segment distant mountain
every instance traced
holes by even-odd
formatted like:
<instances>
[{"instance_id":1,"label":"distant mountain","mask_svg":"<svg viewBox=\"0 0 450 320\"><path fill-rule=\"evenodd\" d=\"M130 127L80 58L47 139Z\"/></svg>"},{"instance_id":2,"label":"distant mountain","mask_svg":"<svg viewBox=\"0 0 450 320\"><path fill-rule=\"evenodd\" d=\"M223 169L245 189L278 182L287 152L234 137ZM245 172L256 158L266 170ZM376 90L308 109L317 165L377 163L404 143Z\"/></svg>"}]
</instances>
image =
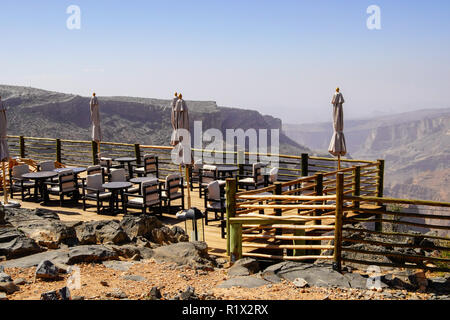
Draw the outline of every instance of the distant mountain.
<instances>
[{"instance_id":1,"label":"distant mountain","mask_svg":"<svg viewBox=\"0 0 450 320\"><path fill-rule=\"evenodd\" d=\"M8 133L12 135L19 135L54 138L91 140L91 128L89 108L89 97L61 93L26 87L0 85L0 94L8 110ZM154 145L169 145L171 132L169 100L132 97L99 97L103 140L113 142L136 143ZM191 126L193 121L202 120L204 130L211 128L217 128L223 133L228 129L280 129L280 152L299 154L310 150L296 143L281 132L282 124L280 120L267 115L262 115L257 111L217 106L215 101L187 101L190 112Z\"/></svg>"},{"instance_id":2,"label":"distant mountain","mask_svg":"<svg viewBox=\"0 0 450 320\"><path fill-rule=\"evenodd\" d=\"M386 188L385 193L391 196L432 200L450 201L450 108L422 110L364 120L353 120L345 121L345 134L348 150L354 159L386 159ZM283 124L283 132L292 139L313 149L326 153L332 132L332 123L326 123L300 125Z\"/></svg>"}]
</instances>

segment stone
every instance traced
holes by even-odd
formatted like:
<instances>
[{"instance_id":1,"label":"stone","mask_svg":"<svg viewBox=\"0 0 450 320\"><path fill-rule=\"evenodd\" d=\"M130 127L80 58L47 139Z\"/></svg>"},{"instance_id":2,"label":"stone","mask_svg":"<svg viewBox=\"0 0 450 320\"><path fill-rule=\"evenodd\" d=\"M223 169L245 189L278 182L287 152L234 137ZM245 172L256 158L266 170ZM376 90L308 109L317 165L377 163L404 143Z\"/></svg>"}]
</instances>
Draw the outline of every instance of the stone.
<instances>
[{"instance_id":1,"label":"stone","mask_svg":"<svg viewBox=\"0 0 450 320\"><path fill-rule=\"evenodd\" d=\"M244 276L240 277L234 277L227 280L226 280L217 286L219 288L228 288L235 287L250 288L254 288L263 286L269 284L269 282L263 279L254 277L255 276Z\"/></svg>"},{"instance_id":2,"label":"stone","mask_svg":"<svg viewBox=\"0 0 450 320\"><path fill-rule=\"evenodd\" d=\"M119 222L115 220L103 220L101 221L95 221L85 222L75 227L76 234L80 243L85 244L123 244L131 241L126 233L122 228Z\"/></svg>"},{"instance_id":3,"label":"stone","mask_svg":"<svg viewBox=\"0 0 450 320\"><path fill-rule=\"evenodd\" d=\"M25 279L21 278L18 278L13 281L15 285L19 286L22 285L28 284L28 283Z\"/></svg>"},{"instance_id":4,"label":"stone","mask_svg":"<svg viewBox=\"0 0 450 320\"><path fill-rule=\"evenodd\" d=\"M107 281L102 281L104 280L100 281L100 284L103 286L108 287L109 285Z\"/></svg>"},{"instance_id":5,"label":"stone","mask_svg":"<svg viewBox=\"0 0 450 320\"><path fill-rule=\"evenodd\" d=\"M144 277L137 275L124 275L122 278L126 280L129 280L139 282L144 282L146 279Z\"/></svg>"},{"instance_id":6,"label":"stone","mask_svg":"<svg viewBox=\"0 0 450 320\"><path fill-rule=\"evenodd\" d=\"M136 261L140 261L142 258L139 253L136 254L131 257L131 260Z\"/></svg>"},{"instance_id":7,"label":"stone","mask_svg":"<svg viewBox=\"0 0 450 320\"><path fill-rule=\"evenodd\" d=\"M4 300L8 300L7 296L4 292L0 292L0 301Z\"/></svg>"},{"instance_id":8,"label":"stone","mask_svg":"<svg viewBox=\"0 0 450 320\"><path fill-rule=\"evenodd\" d=\"M128 298L127 294L123 292L123 291L118 288L117 288L112 291L107 293L106 296L118 299L124 299Z\"/></svg>"},{"instance_id":9,"label":"stone","mask_svg":"<svg viewBox=\"0 0 450 320\"><path fill-rule=\"evenodd\" d=\"M358 273L345 273L344 276L349 281L351 288L364 289L368 288L367 287L367 277L365 277ZM381 282L381 278L380 280L380 287L387 287L387 285Z\"/></svg>"},{"instance_id":10,"label":"stone","mask_svg":"<svg viewBox=\"0 0 450 320\"><path fill-rule=\"evenodd\" d=\"M58 249L56 250L52 250L34 254L19 258L6 261L2 265L7 268L25 268L36 267L41 261L46 260L52 261L54 263L58 263L67 264L69 249Z\"/></svg>"},{"instance_id":11,"label":"stone","mask_svg":"<svg viewBox=\"0 0 450 320\"><path fill-rule=\"evenodd\" d=\"M163 297L162 296L159 288L155 286L153 286L150 291L148 295L148 299L151 300L159 300Z\"/></svg>"},{"instance_id":12,"label":"stone","mask_svg":"<svg viewBox=\"0 0 450 320\"><path fill-rule=\"evenodd\" d=\"M258 261L252 258L245 257L247 258L238 259L228 270L228 275L231 276L245 276L257 273L260 270Z\"/></svg>"},{"instance_id":13,"label":"stone","mask_svg":"<svg viewBox=\"0 0 450 320\"><path fill-rule=\"evenodd\" d=\"M450 292L450 278L438 277L434 277L429 279L429 284L428 286L431 291L441 294L449 294Z\"/></svg>"},{"instance_id":14,"label":"stone","mask_svg":"<svg viewBox=\"0 0 450 320\"><path fill-rule=\"evenodd\" d=\"M5 212L3 207L0 207L0 225L2 225L6 224L5 217Z\"/></svg>"},{"instance_id":15,"label":"stone","mask_svg":"<svg viewBox=\"0 0 450 320\"><path fill-rule=\"evenodd\" d=\"M281 282L281 278L277 275L276 276L275 272L269 270L265 270L261 275L261 276L263 279L272 283L277 283Z\"/></svg>"},{"instance_id":16,"label":"stone","mask_svg":"<svg viewBox=\"0 0 450 320\"><path fill-rule=\"evenodd\" d=\"M177 300L198 300L198 298L195 293L195 288L188 286L185 291L180 292L174 299Z\"/></svg>"},{"instance_id":17,"label":"stone","mask_svg":"<svg viewBox=\"0 0 450 320\"><path fill-rule=\"evenodd\" d=\"M0 265L0 271L2 274L5 270L4 271L4 266L2 265Z\"/></svg>"},{"instance_id":18,"label":"stone","mask_svg":"<svg viewBox=\"0 0 450 320\"><path fill-rule=\"evenodd\" d=\"M116 261L106 261L102 262L103 265L108 268L120 271L128 271L132 265L133 266L135 263L136 262L126 261L122 261L118 260Z\"/></svg>"},{"instance_id":19,"label":"stone","mask_svg":"<svg viewBox=\"0 0 450 320\"><path fill-rule=\"evenodd\" d=\"M71 295L70 291L68 287L64 287L58 291L58 295L60 300L71 300Z\"/></svg>"},{"instance_id":20,"label":"stone","mask_svg":"<svg viewBox=\"0 0 450 320\"><path fill-rule=\"evenodd\" d=\"M32 210L20 208L7 209L5 217L6 221L16 228L21 230L28 237L32 239L41 246L51 249L59 248L60 244L75 245L78 241L76 234L75 229L61 222L58 216L55 212L43 209Z\"/></svg>"},{"instance_id":21,"label":"stone","mask_svg":"<svg viewBox=\"0 0 450 320\"><path fill-rule=\"evenodd\" d=\"M302 278L307 281L310 286L319 287L328 287L335 286L341 288L350 288L351 286L349 280L341 274L335 271L328 267L313 266L309 268L305 268L305 266L301 265L298 267L287 268L278 272L277 275L289 281L293 282L297 278Z\"/></svg>"},{"instance_id":22,"label":"stone","mask_svg":"<svg viewBox=\"0 0 450 320\"><path fill-rule=\"evenodd\" d=\"M7 294L11 294L15 292L20 290L20 289L14 282L10 281L6 282L0 282L0 292L6 292Z\"/></svg>"},{"instance_id":23,"label":"stone","mask_svg":"<svg viewBox=\"0 0 450 320\"><path fill-rule=\"evenodd\" d=\"M39 246L36 241L30 238L22 231L16 229L15 227L6 225L0 227L0 255L5 256L8 260L25 256L30 255L44 251L44 249Z\"/></svg>"},{"instance_id":24,"label":"stone","mask_svg":"<svg viewBox=\"0 0 450 320\"><path fill-rule=\"evenodd\" d=\"M85 299L84 296L73 296L72 299L74 301L83 301Z\"/></svg>"},{"instance_id":25,"label":"stone","mask_svg":"<svg viewBox=\"0 0 450 320\"><path fill-rule=\"evenodd\" d=\"M0 282L7 282L12 281L11 277L7 274L3 272L0 272Z\"/></svg>"},{"instance_id":26,"label":"stone","mask_svg":"<svg viewBox=\"0 0 450 320\"><path fill-rule=\"evenodd\" d=\"M175 263L179 265L204 266L208 266L213 268L215 265L215 261L209 256L207 244L204 242L182 242L174 244L158 247L153 250L153 258L158 261L163 262L171 262Z\"/></svg>"},{"instance_id":27,"label":"stone","mask_svg":"<svg viewBox=\"0 0 450 320\"><path fill-rule=\"evenodd\" d=\"M146 215L134 216L128 215L124 216L120 223L120 226L125 232L130 239L135 239L138 237L142 237L151 241L152 237L152 231L155 229L160 228L164 225L155 217Z\"/></svg>"},{"instance_id":28,"label":"stone","mask_svg":"<svg viewBox=\"0 0 450 320\"><path fill-rule=\"evenodd\" d=\"M39 278L47 280L56 280L60 278L59 274L58 269L51 261L47 260L42 260L37 267L35 273L36 278Z\"/></svg>"},{"instance_id":29,"label":"stone","mask_svg":"<svg viewBox=\"0 0 450 320\"><path fill-rule=\"evenodd\" d=\"M59 296L57 291L55 290L47 292L41 294L40 300L44 300L48 301L49 300L59 300Z\"/></svg>"},{"instance_id":30,"label":"stone","mask_svg":"<svg viewBox=\"0 0 450 320\"><path fill-rule=\"evenodd\" d=\"M309 286L308 282L305 279L301 278L296 278L293 282L294 285L298 288L304 288Z\"/></svg>"},{"instance_id":31,"label":"stone","mask_svg":"<svg viewBox=\"0 0 450 320\"><path fill-rule=\"evenodd\" d=\"M84 245L71 248L69 251L67 264L72 265L77 263L88 262L99 262L118 259L117 253L113 250L102 245Z\"/></svg>"}]
</instances>

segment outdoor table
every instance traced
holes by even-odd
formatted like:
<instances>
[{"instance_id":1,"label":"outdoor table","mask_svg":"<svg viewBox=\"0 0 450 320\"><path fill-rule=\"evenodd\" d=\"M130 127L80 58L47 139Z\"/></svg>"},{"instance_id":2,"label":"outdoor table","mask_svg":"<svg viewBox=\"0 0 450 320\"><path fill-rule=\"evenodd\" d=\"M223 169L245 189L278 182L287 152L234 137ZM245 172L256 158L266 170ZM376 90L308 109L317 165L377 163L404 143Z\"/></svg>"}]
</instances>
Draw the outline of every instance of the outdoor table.
<instances>
[{"instance_id":1,"label":"outdoor table","mask_svg":"<svg viewBox=\"0 0 450 320\"><path fill-rule=\"evenodd\" d=\"M52 170L54 171L58 173L58 174L67 170L71 170L74 174L75 176L76 186L76 190L77 190L75 194L77 200L79 199L79 195L78 188L79 187L78 180L78 174L85 172L87 169L83 167L68 167L64 168L59 168Z\"/></svg>"},{"instance_id":2,"label":"outdoor table","mask_svg":"<svg viewBox=\"0 0 450 320\"><path fill-rule=\"evenodd\" d=\"M128 182L110 182L102 185L103 188L111 191L110 204L110 212L111 214L115 214L119 212L118 209L118 194L122 192L122 200L123 198L123 191L127 189L132 186L132 183Z\"/></svg>"},{"instance_id":3,"label":"outdoor table","mask_svg":"<svg viewBox=\"0 0 450 320\"><path fill-rule=\"evenodd\" d=\"M58 176L58 173L53 171L38 171L40 172L35 172L23 174L22 178L29 180L34 180L35 182L34 200L35 202L39 202L38 192L40 191L42 199L44 203L44 204L48 203L49 199L47 188L44 182L48 179Z\"/></svg>"},{"instance_id":4,"label":"outdoor table","mask_svg":"<svg viewBox=\"0 0 450 320\"><path fill-rule=\"evenodd\" d=\"M121 163L123 166L126 162L127 163L129 172L129 177L130 179L133 178L133 172L131 162L133 162L137 160L136 158L130 157L121 157L119 158L115 158L114 161Z\"/></svg>"},{"instance_id":5,"label":"outdoor table","mask_svg":"<svg viewBox=\"0 0 450 320\"><path fill-rule=\"evenodd\" d=\"M219 174L220 177L224 177L228 176L229 177L233 177L233 173L239 171L239 168L236 166L217 166L217 170Z\"/></svg>"}]
</instances>

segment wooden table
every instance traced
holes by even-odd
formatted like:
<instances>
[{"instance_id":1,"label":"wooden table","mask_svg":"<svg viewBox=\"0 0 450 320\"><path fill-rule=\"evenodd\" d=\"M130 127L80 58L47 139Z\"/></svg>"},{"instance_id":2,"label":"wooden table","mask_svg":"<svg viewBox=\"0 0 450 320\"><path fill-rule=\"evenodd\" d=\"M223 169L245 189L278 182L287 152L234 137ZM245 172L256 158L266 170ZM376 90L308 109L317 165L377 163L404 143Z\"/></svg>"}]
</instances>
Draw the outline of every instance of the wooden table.
<instances>
[{"instance_id":1,"label":"wooden table","mask_svg":"<svg viewBox=\"0 0 450 320\"><path fill-rule=\"evenodd\" d=\"M129 177L130 179L133 178L133 172L131 163L137 160L136 158L130 157L122 157L118 158L115 158L114 161L121 163L123 166L126 162L127 163L129 172Z\"/></svg>"},{"instance_id":2,"label":"wooden table","mask_svg":"<svg viewBox=\"0 0 450 320\"><path fill-rule=\"evenodd\" d=\"M120 212L118 208L118 194L121 193L122 197L122 201L124 201L123 195L123 191L127 189L132 186L132 183L128 182L110 182L102 185L103 188L111 191L110 203L109 210L111 214L115 214L120 213Z\"/></svg>"},{"instance_id":3,"label":"wooden table","mask_svg":"<svg viewBox=\"0 0 450 320\"><path fill-rule=\"evenodd\" d=\"M224 177L228 176L229 177L233 177L233 173L239 171L239 168L236 166L230 166L220 165L222 166L217 166L217 170L220 177Z\"/></svg>"},{"instance_id":4,"label":"wooden table","mask_svg":"<svg viewBox=\"0 0 450 320\"><path fill-rule=\"evenodd\" d=\"M49 202L49 198L47 188L45 184L45 180L53 178L59 175L57 174L59 173L52 171L38 171L40 172L35 172L23 174L22 178L29 180L34 180L35 182L34 199L35 202L40 202L39 195L38 197L38 192L40 192L44 204L47 204Z\"/></svg>"}]
</instances>

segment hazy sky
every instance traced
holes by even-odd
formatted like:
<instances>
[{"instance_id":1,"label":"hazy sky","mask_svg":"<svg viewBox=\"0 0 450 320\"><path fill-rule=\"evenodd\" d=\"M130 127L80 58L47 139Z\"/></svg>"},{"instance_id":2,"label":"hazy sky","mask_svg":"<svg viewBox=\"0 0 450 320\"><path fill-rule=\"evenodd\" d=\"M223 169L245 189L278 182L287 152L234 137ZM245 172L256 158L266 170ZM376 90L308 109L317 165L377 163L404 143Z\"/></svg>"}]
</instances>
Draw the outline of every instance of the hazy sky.
<instances>
[{"instance_id":1,"label":"hazy sky","mask_svg":"<svg viewBox=\"0 0 450 320\"><path fill-rule=\"evenodd\" d=\"M336 86L340 86L346 100L345 118L370 116L378 112L396 112L425 108L450 107L450 1L374 0L305 1L223 0L138 1L90 0L81 1L47 0L1 0L0 15L0 83L30 86L88 96L95 90L98 95L122 95L161 98L171 98L175 90L182 92L187 100L215 100L220 105L255 109L293 123L330 120L331 115L330 100ZM69 16L65 11L69 5L78 5L81 10L81 30L69 30L65 24ZM381 10L381 30L369 30L365 24L369 15L366 11L369 5L378 5Z\"/></svg>"}]
</instances>

